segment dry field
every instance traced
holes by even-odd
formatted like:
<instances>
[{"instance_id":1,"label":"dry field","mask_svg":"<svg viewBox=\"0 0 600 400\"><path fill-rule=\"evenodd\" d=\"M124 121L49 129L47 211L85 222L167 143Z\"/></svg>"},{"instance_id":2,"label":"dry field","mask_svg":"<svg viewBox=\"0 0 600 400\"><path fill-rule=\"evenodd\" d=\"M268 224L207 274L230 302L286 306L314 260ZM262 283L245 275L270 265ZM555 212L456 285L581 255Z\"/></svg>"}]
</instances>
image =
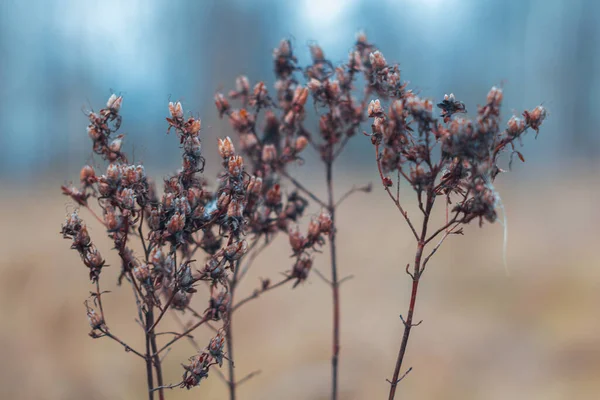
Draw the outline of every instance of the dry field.
<instances>
[{"instance_id":1,"label":"dry field","mask_svg":"<svg viewBox=\"0 0 600 400\"><path fill-rule=\"evenodd\" d=\"M600 388L600 256L596 248L600 243L599 189L588 187L597 177L575 181L558 177L541 181L523 181L517 172L500 180L509 226L507 262L511 277L506 276L502 260L502 225L467 228L465 237L451 237L429 265L422 284L416 318L424 322L412 332L406 364L414 370L401 385L399 399L528 399L597 399ZM58 180L28 190L4 187L0 196L0 399L142 399L145 388L144 367L139 359L125 353L114 341L89 339L83 301L90 289L85 268L58 233L65 214L66 198L59 196ZM339 235L342 274L355 276L342 286L342 331L341 386L343 399L384 399L400 339L402 325L398 316L407 308L409 283L403 267L413 258L414 245L402 220L380 190L371 194L353 196L341 209ZM315 274L306 284L295 289L285 288L267 294L247 306L234 320L237 376L259 369L263 372L240 387L240 399L327 399L329 382L331 292ZM141 332L135 323L130 289L115 287L118 267L104 270L105 289L115 291L104 300L111 329L136 348L143 348ZM258 277L275 277L290 267L286 246L267 250L239 290L249 293L258 283ZM224 399L225 387L215 373L197 389L168 392L171 399ZM179 365L195 352L189 342L183 341L168 354L164 366L166 382L178 382L183 370ZM112 266L118 266L100 226L88 218L92 236ZM195 336L205 344L212 332L202 327ZM320 256L314 266L327 274L327 257ZM165 318L172 330L179 330L177 319L172 315ZM201 310L204 304L192 303Z\"/></svg>"}]
</instances>

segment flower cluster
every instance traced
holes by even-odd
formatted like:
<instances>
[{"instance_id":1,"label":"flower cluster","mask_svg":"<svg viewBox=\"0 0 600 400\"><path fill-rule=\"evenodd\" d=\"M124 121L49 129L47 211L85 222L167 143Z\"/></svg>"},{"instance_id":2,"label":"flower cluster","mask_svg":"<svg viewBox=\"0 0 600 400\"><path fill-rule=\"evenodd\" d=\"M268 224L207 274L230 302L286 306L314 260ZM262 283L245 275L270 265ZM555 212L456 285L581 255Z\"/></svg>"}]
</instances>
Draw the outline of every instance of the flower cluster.
<instances>
[{"instance_id":1,"label":"flower cluster","mask_svg":"<svg viewBox=\"0 0 600 400\"><path fill-rule=\"evenodd\" d=\"M190 362L189 365L184 365L183 367L185 371L181 385L181 387L189 389L200 384L201 380L208 377L209 368L213 365L217 365L221 366L223 361L225 340L221 332L219 332L215 337L211 338L208 346L202 351L190 358Z\"/></svg>"},{"instance_id":2,"label":"flower cluster","mask_svg":"<svg viewBox=\"0 0 600 400\"><path fill-rule=\"evenodd\" d=\"M106 169L100 174L100 168L87 165L80 171L80 186L66 185L62 187L63 193L95 215L112 240L121 261L120 285L124 279L131 284L136 295L140 320L145 320L145 334L150 342L156 341L155 327L168 309L188 311L198 283L208 283L210 294L205 311L197 325L210 320L223 322L222 330L227 331L231 317L233 290L238 285L240 265L252 248L262 239L268 244L276 233L288 234L289 227L300 220L309 202L295 190L285 197L279 174L284 164L299 159L298 154L309 144L305 136L298 136L284 146L279 139L278 124L268 120L264 136L259 140L254 129L255 117L243 109L232 111L223 98L223 111L239 129L242 152L237 152L231 138L220 139L217 150L222 160L222 167L213 190L201 175L205 165L200 138L201 120L193 117L186 118L181 102L169 102L168 132L175 131L183 154L181 167L175 174L164 179L163 192L159 194L153 181L147 177L144 166L129 164L122 149L124 136L117 134L121 121L122 96L112 95L105 108L98 113L90 112L88 131L93 143L93 149L106 163ZM62 228L63 236L72 240L72 248L78 251L97 289L92 295L101 306L99 283L100 272L105 262L90 238L86 226L76 210L70 214ZM224 337L219 335L209 346L208 352L194 357L190 366L186 367L183 386L189 387L197 385L213 363L222 364ZM274 105L263 84L258 84L251 92L247 79L240 78L230 96L241 99L256 111ZM292 249L296 258L293 269L310 258L310 252L324 243L323 234L332 228L323 212L302 247ZM104 315L86 306L94 338L107 336L130 348L112 334L108 335ZM299 89L290 111L290 119L301 119L307 92ZM299 282L306 279L310 266L292 274ZM203 268L196 270L194 255L204 252ZM95 198L102 213L97 217L88 201ZM132 242L135 238L139 239L143 253L138 255ZM147 354L155 363L159 363L157 354ZM154 315L155 310L161 311L157 319Z\"/></svg>"},{"instance_id":3,"label":"flower cluster","mask_svg":"<svg viewBox=\"0 0 600 400\"><path fill-rule=\"evenodd\" d=\"M438 122L433 112L433 103L427 99L422 99L404 86L401 92L388 87L386 97L392 98L386 113L379 99L370 102L367 113L373 120L370 134L372 142L377 148L379 168L383 185L388 188L394 184L388 174L393 173L407 180L413 187L420 198L422 194L432 193L449 195L457 194L461 197L453 210L462 222L468 222L475 218L492 222L496 219L497 196L491 183L501 169L497 166L499 153L509 147L523 160L522 154L515 149L515 142L530 128L537 130L547 114L542 106L523 113L525 119L511 118L506 129L501 130L500 109L503 98L502 88L493 87L488 94L484 105L479 107L474 120L456 115L466 113L465 104L457 100L453 94L445 95L443 101L436 105L440 108L444 124ZM397 67L390 67L379 51L370 55L373 64L382 71L390 71ZM437 148L440 155L434 153Z\"/></svg>"},{"instance_id":4,"label":"flower cluster","mask_svg":"<svg viewBox=\"0 0 600 400\"><path fill-rule=\"evenodd\" d=\"M96 247L92 242L85 224L80 218L76 210L67 216L65 223L62 226L61 232L64 238L68 238L72 239L72 243L71 248L77 250L85 266L89 268L90 272L90 279L95 283L99 278L102 267L105 266L105 261Z\"/></svg>"}]
</instances>

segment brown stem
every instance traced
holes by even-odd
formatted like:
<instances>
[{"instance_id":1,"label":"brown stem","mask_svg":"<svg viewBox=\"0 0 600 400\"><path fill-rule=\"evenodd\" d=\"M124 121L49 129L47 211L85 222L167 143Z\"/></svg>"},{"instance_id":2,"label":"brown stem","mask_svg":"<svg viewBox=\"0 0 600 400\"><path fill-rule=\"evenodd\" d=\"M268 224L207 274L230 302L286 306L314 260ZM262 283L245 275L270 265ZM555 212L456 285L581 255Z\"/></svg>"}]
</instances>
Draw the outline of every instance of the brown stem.
<instances>
[{"instance_id":1,"label":"brown stem","mask_svg":"<svg viewBox=\"0 0 600 400\"><path fill-rule=\"evenodd\" d=\"M149 358L150 362L154 364L154 367L156 371L159 397L160 400L164 400L164 393L161 363L161 361L157 353L157 348L156 339L154 331L154 313L151 307L147 314L146 319L147 333L146 331L147 342L149 342L152 350L152 358Z\"/></svg>"},{"instance_id":2,"label":"brown stem","mask_svg":"<svg viewBox=\"0 0 600 400\"><path fill-rule=\"evenodd\" d=\"M282 174L284 176L295 186L300 190L306 194L312 199L316 202L323 207L327 207L327 204L318 197L311 191L302 185L301 183L284 171Z\"/></svg>"},{"instance_id":3,"label":"brown stem","mask_svg":"<svg viewBox=\"0 0 600 400\"><path fill-rule=\"evenodd\" d=\"M332 275L331 282L333 301L333 339L331 365L332 367L332 377L331 400L337 400L338 392L338 369L340 346L340 316L339 293L339 287L337 265L336 236L335 209L335 205L333 187L333 165L330 158L326 163L326 177L328 196L328 209L331 217L333 229L330 234L330 249L331 271Z\"/></svg>"},{"instance_id":4,"label":"brown stem","mask_svg":"<svg viewBox=\"0 0 600 400\"><path fill-rule=\"evenodd\" d=\"M285 284L293 279L292 277L287 277L275 284L271 285L264 289L256 290L250 295L240 301L232 307L231 311L232 313L244 304L266 292L281 286Z\"/></svg>"},{"instance_id":5,"label":"brown stem","mask_svg":"<svg viewBox=\"0 0 600 400\"><path fill-rule=\"evenodd\" d=\"M226 338L228 357L228 380L227 380L229 391L229 400L236 400L236 387L234 366L233 357L233 346L231 322L231 315L228 317L230 318L225 327Z\"/></svg>"},{"instance_id":6,"label":"brown stem","mask_svg":"<svg viewBox=\"0 0 600 400\"><path fill-rule=\"evenodd\" d=\"M404 330L400 347L392 379L388 382L391 384L388 400L393 400L395 396L397 386L401 379L399 379L400 373L412 327L417 325L413 325L413 320L419 284L422 270L421 263L427 232L429 219L434 202L435 196L432 192L427 193L427 199L421 233L420 237L418 241L412 276L412 285L411 296L408 310L406 320L402 319L404 326Z\"/></svg>"},{"instance_id":7,"label":"brown stem","mask_svg":"<svg viewBox=\"0 0 600 400\"><path fill-rule=\"evenodd\" d=\"M152 323L151 311L146 312L146 331L145 333L146 351L145 357L146 363L147 383L148 387L148 392L149 400L154 400L154 395L153 370L152 363L151 342L150 338L149 329L153 322Z\"/></svg>"},{"instance_id":8,"label":"brown stem","mask_svg":"<svg viewBox=\"0 0 600 400\"><path fill-rule=\"evenodd\" d=\"M189 334L200 326L207 321L208 321L208 312L202 319L184 332L178 335L158 350L155 354L156 355L160 354L163 351L179 340L184 337L188 337Z\"/></svg>"},{"instance_id":9,"label":"brown stem","mask_svg":"<svg viewBox=\"0 0 600 400\"><path fill-rule=\"evenodd\" d=\"M233 345L232 318L233 304L235 292L237 286L241 263L239 259L236 263L229 285L230 297L230 304L227 317L227 320L224 325L227 346L228 358L227 356L228 366L228 382L229 396L230 400L236 400L236 387L234 366Z\"/></svg>"}]
</instances>

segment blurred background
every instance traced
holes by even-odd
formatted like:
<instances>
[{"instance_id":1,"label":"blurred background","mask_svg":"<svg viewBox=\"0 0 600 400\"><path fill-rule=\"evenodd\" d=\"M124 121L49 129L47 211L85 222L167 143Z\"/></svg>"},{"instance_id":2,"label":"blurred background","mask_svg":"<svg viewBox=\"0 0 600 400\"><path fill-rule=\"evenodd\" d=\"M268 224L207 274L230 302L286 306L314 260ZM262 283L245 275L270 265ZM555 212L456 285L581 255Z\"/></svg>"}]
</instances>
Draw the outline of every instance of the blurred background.
<instances>
[{"instance_id":1,"label":"blurred background","mask_svg":"<svg viewBox=\"0 0 600 400\"><path fill-rule=\"evenodd\" d=\"M126 133L126 148L151 176L161 177L176 169L180 162L177 139L166 135L167 102L181 100L185 110L201 116L208 178L217 172L216 158L210 155L218 137L232 134L227 122L219 119L212 101L215 91L231 89L238 73L273 84L271 52L282 38L291 38L302 65L309 60L308 44L318 42L334 64L344 62L358 30L363 29L389 60L398 62L410 87L435 100L452 91L473 112L492 85L503 85L505 118L542 103L550 113L536 141L531 133L524 139L525 164L514 162L512 172L497 180L508 222L507 277L503 265L503 229L501 224L467 228L465 237L450 237L431 263L422 283L416 318L425 322L413 331L405 364L414 368L399 388L402 399L596 399L600 390L600 282L599 227L600 117L595 102L600 86L600 2L593 0L302 0L145 1L5 0L0 2L0 361L0 398L15 399L144 399L144 366L112 341L91 339L82 301L90 294L87 273L58 231L72 203L60 194L60 184L77 179L80 167L92 160L85 110L102 108L112 92L124 95L122 133ZM413 258L415 243L387 196L377 186L371 194L358 194L343 203L339 218L341 276L354 275L342 288L341 392L344 399L385 398L403 329L398 314L406 312L410 285L403 267ZM240 399L326 399L330 388L331 290L316 275L295 290L279 289L251 303L235 320L237 376L259 369L263 372L240 387ZM336 192L378 179L369 139L357 135L336 169ZM105 304L112 329L135 347L142 347L130 292L111 283ZM273 246L263 254L240 290L249 294L264 276L274 278L291 267L286 246ZM197 389L167 393L170 399L223 399L227 391L215 373ZM195 350L183 340L165 359L165 381L179 382L181 366ZM309 153L306 164L292 172L318 193L324 193L321 167ZM81 210L110 265L118 265L100 227ZM328 274L326 255L316 258L315 268ZM213 332L199 330L196 337L203 344ZM165 324L179 330L173 317ZM415 212L414 202L407 201L409 211Z\"/></svg>"}]
</instances>

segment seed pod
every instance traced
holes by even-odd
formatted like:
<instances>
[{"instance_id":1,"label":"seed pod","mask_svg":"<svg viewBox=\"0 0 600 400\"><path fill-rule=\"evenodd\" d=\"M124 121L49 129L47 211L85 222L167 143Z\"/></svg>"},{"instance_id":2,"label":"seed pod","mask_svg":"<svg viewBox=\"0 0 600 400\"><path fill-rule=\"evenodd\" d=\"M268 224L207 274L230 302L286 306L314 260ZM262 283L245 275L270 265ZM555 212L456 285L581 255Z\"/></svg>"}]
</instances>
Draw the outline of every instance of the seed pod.
<instances>
[{"instance_id":1,"label":"seed pod","mask_svg":"<svg viewBox=\"0 0 600 400\"><path fill-rule=\"evenodd\" d=\"M228 164L228 168L229 172L232 176L237 177L242 173L243 169L243 157L241 156L231 156L229 159Z\"/></svg>"},{"instance_id":2,"label":"seed pod","mask_svg":"<svg viewBox=\"0 0 600 400\"><path fill-rule=\"evenodd\" d=\"M106 105L108 109L109 109L115 113L118 113L120 109L122 101L122 96L117 96L113 93L109 98Z\"/></svg>"},{"instance_id":3,"label":"seed pod","mask_svg":"<svg viewBox=\"0 0 600 400\"><path fill-rule=\"evenodd\" d=\"M264 146L262 152L262 161L267 164L269 164L273 162L277 157L277 152L275 146L271 144Z\"/></svg>"},{"instance_id":4,"label":"seed pod","mask_svg":"<svg viewBox=\"0 0 600 400\"><path fill-rule=\"evenodd\" d=\"M94 169L90 166L86 165L81 169L80 174L80 180L83 185L86 186L92 185L97 180Z\"/></svg>"},{"instance_id":5,"label":"seed pod","mask_svg":"<svg viewBox=\"0 0 600 400\"><path fill-rule=\"evenodd\" d=\"M226 137L225 139L218 138L218 149L219 153L223 159L227 159L235 155L235 150L234 146L230 137Z\"/></svg>"},{"instance_id":6,"label":"seed pod","mask_svg":"<svg viewBox=\"0 0 600 400\"><path fill-rule=\"evenodd\" d=\"M224 249L224 257L230 261L234 261L239 259L246 253L248 246L245 240L240 241L232 244L228 246Z\"/></svg>"},{"instance_id":7,"label":"seed pod","mask_svg":"<svg viewBox=\"0 0 600 400\"><path fill-rule=\"evenodd\" d=\"M319 226L322 233L329 233L333 230L332 229L333 222L329 213L324 210L323 209L318 217Z\"/></svg>"},{"instance_id":8,"label":"seed pod","mask_svg":"<svg viewBox=\"0 0 600 400\"><path fill-rule=\"evenodd\" d=\"M181 103L180 102L172 103L174 102L169 102L169 111L172 118L177 119L182 119L184 114Z\"/></svg>"},{"instance_id":9,"label":"seed pod","mask_svg":"<svg viewBox=\"0 0 600 400\"><path fill-rule=\"evenodd\" d=\"M377 51L374 52L369 54L369 60L370 62L372 67L376 70L380 70L386 67L387 63L387 62L385 58L381 52L377 50Z\"/></svg>"}]
</instances>

